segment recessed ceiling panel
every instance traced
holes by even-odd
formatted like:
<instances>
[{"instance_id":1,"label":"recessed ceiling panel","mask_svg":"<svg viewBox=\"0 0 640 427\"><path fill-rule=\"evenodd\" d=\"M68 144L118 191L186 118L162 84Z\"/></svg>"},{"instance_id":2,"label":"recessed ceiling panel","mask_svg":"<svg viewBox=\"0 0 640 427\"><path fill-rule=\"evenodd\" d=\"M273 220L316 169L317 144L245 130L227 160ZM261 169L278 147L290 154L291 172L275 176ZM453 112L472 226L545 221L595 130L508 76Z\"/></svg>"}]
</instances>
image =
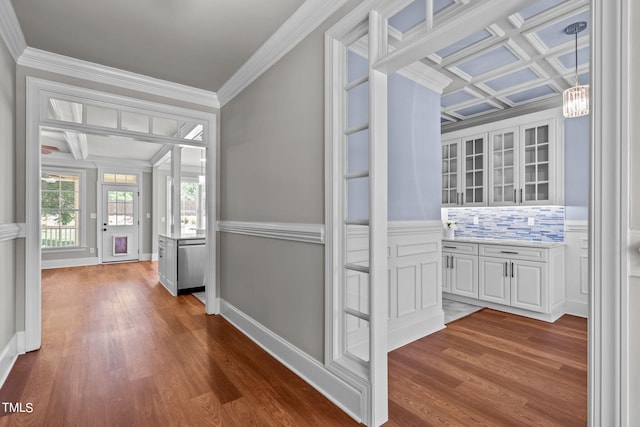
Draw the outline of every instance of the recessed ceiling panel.
<instances>
[{"instance_id":1,"label":"recessed ceiling panel","mask_svg":"<svg viewBox=\"0 0 640 427\"><path fill-rule=\"evenodd\" d=\"M434 15L436 15L448 7L456 3L454 0L435 0L433 5L434 11Z\"/></svg>"},{"instance_id":2,"label":"recessed ceiling panel","mask_svg":"<svg viewBox=\"0 0 640 427\"><path fill-rule=\"evenodd\" d=\"M448 107L472 100L477 98L472 95L464 90L460 90L443 96L441 98L441 103L442 107Z\"/></svg>"},{"instance_id":3,"label":"recessed ceiling panel","mask_svg":"<svg viewBox=\"0 0 640 427\"><path fill-rule=\"evenodd\" d=\"M394 15L388 20L389 25L403 33L418 25L426 20L426 4L425 0L416 0Z\"/></svg>"},{"instance_id":4,"label":"recessed ceiling panel","mask_svg":"<svg viewBox=\"0 0 640 427\"><path fill-rule=\"evenodd\" d=\"M548 85L541 86L529 89L506 96L508 100L515 104L520 104L533 101L537 99L549 96L558 93L555 89Z\"/></svg>"},{"instance_id":5,"label":"recessed ceiling panel","mask_svg":"<svg viewBox=\"0 0 640 427\"><path fill-rule=\"evenodd\" d=\"M485 29L471 35L459 41L452 44L447 47L436 52L437 55L443 58L445 58L459 51L472 45L488 38L492 36L492 35L489 31Z\"/></svg>"},{"instance_id":6,"label":"recessed ceiling panel","mask_svg":"<svg viewBox=\"0 0 640 427\"><path fill-rule=\"evenodd\" d=\"M562 55L557 58L564 67L568 69L574 69L576 66L575 52L572 52ZM577 50L578 56L578 66L588 64L590 55L590 48L587 47Z\"/></svg>"},{"instance_id":7,"label":"recessed ceiling panel","mask_svg":"<svg viewBox=\"0 0 640 427\"><path fill-rule=\"evenodd\" d=\"M488 87L494 91L497 92L503 91L509 88L517 86L521 84L536 80L541 77L528 67L523 69L519 70L488 81L483 83Z\"/></svg>"},{"instance_id":8,"label":"recessed ceiling panel","mask_svg":"<svg viewBox=\"0 0 640 427\"><path fill-rule=\"evenodd\" d=\"M550 9L568 1L569 0L540 0L525 8L518 13L525 21L534 17Z\"/></svg>"},{"instance_id":9,"label":"recessed ceiling panel","mask_svg":"<svg viewBox=\"0 0 640 427\"><path fill-rule=\"evenodd\" d=\"M473 116L478 114L490 112L499 109L497 107L491 104L485 102L485 103L478 104L470 107L465 108L455 111L455 113L461 116L466 117Z\"/></svg>"},{"instance_id":10,"label":"recessed ceiling panel","mask_svg":"<svg viewBox=\"0 0 640 427\"><path fill-rule=\"evenodd\" d=\"M543 28L535 33L538 38L550 49L557 47L568 42L573 42L575 36L571 35L567 35L564 31L566 27L576 22L583 21L587 22L587 28L578 35L580 37L588 36L590 33L590 14L588 10L572 16Z\"/></svg>"},{"instance_id":11,"label":"recessed ceiling panel","mask_svg":"<svg viewBox=\"0 0 640 427\"><path fill-rule=\"evenodd\" d=\"M583 72L585 73L580 73L578 76L578 81L579 85L586 85L590 84L590 72ZM569 85L574 86L575 84L575 76L576 75L573 74L565 76L565 79Z\"/></svg>"},{"instance_id":12,"label":"recessed ceiling panel","mask_svg":"<svg viewBox=\"0 0 640 427\"><path fill-rule=\"evenodd\" d=\"M497 69L504 66L518 61L520 59L510 50L506 46L501 46L475 57L458 65L457 68L461 70L468 75L472 77L475 77Z\"/></svg>"}]
</instances>

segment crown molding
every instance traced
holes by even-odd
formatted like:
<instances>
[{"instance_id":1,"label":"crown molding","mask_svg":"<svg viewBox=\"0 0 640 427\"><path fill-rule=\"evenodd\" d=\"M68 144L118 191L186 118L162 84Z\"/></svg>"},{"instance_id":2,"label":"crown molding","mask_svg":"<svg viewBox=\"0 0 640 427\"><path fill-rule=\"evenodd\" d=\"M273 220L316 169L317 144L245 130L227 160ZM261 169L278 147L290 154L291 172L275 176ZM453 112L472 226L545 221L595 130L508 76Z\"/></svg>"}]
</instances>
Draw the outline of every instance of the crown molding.
<instances>
[{"instance_id":1,"label":"crown molding","mask_svg":"<svg viewBox=\"0 0 640 427\"><path fill-rule=\"evenodd\" d=\"M294 13L235 73L217 92L220 105L223 106L229 102L257 78L265 72L321 24L340 7L345 4L347 0L306 0Z\"/></svg>"},{"instance_id":2,"label":"crown molding","mask_svg":"<svg viewBox=\"0 0 640 427\"><path fill-rule=\"evenodd\" d=\"M65 75L98 83L110 85L191 103L207 107L220 108L216 93L127 71L53 53L33 48L27 47L17 61L18 65Z\"/></svg>"},{"instance_id":3,"label":"crown molding","mask_svg":"<svg viewBox=\"0 0 640 427\"><path fill-rule=\"evenodd\" d=\"M20 25L14 10L9 0L0 0L0 36L4 41L11 55L16 62L27 47L25 39Z\"/></svg>"},{"instance_id":4,"label":"crown molding","mask_svg":"<svg viewBox=\"0 0 640 427\"><path fill-rule=\"evenodd\" d=\"M419 61L397 71L398 74L411 80L439 94L442 94L444 90L453 80L436 71L422 62Z\"/></svg>"}]
</instances>

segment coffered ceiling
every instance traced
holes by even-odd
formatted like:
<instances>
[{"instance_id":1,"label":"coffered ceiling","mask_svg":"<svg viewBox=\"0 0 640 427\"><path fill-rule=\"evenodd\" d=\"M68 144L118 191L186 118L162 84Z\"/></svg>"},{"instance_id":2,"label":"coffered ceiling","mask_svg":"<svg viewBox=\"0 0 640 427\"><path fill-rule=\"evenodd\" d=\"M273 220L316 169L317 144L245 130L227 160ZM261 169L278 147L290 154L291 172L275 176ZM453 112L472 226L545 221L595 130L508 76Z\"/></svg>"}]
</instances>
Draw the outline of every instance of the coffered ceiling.
<instances>
[{"instance_id":1,"label":"coffered ceiling","mask_svg":"<svg viewBox=\"0 0 640 427\"><path fill-rule=\"evenodd\" d=\"M460 121L471 119L480 120L512 108L560 106L563 91L575 82L575 37L565 34L564 29L573 22L584 21L588 23L587 29L578 35L578 67L580 84L589 83L589 49L590 21L589 2L584 0L532 0L529 6L510 16L500 16L500 12L496 11L496 19L493 24L442 49L424 58L423 63L451 79L452 83L445 88L441 100L441 122L445 130ZM391 27L390 35L398 42L410 37L425 24L425 0L416 0L388 20ZM454 13L468 4L470 0L434 0L434 26L448 14Z\"/></svg>"}]
</instances>

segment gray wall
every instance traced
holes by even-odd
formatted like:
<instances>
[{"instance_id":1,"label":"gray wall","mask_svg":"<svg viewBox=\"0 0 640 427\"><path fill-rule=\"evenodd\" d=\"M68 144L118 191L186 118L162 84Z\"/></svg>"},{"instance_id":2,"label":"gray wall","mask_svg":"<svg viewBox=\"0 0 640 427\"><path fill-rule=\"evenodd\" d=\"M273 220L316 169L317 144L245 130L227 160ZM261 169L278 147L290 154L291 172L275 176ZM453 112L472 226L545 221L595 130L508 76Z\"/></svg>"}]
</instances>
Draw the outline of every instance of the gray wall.
<instances>
[{"instance_id":1,"label":"gray wall","mask_svg":"<svg viewBox=\"0 0 640 427\"><path fill-rule=\"evenodd\" d=\"M15 114L15 62L0 37L0 224L8 224L16 222L14 210L15 200L15 170L14 166ZM16 332L15 288L16 280L15 255L16 247L15 241L0 242L0 352L2 352Z\"/></svg>"},{"instance_id":2,"label":"gray wall","mask_svg":"<svg viewBox=\"0 0 640 427\"><path fill-rule=\"evenodd\" d=\"M221 110L220 220L263 221L305 223L324 223L324 32L359 1L350 1L277 63ZM220 239L220 261L221 295L229 302L317 360L323 360L324 320L324 254L322 246L223 234Z\"/></svg>"}]
</instances>

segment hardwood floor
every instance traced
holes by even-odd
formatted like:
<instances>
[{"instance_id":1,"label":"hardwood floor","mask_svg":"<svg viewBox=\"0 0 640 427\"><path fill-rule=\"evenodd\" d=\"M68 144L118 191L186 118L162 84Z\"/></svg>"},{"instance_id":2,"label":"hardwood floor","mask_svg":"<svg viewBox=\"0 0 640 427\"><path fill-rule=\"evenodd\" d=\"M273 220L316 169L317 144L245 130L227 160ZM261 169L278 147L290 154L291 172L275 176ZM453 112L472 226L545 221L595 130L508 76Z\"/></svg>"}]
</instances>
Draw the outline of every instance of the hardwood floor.
<instances>
[{"instance_id":1,"label":"hardwood floor","mask_svg":"<svg viewBox=\"0 0 640 427\"><path fill-rule=\"evenodd\" d=\"M547 426L587 426L587 320L571 316L564 316L553 324L543 322L488 309L483 310L448 324L447 328L390 353L389 358L389 396L390 426L426 425Z\"/></svg>"},{"instance_id":2,"label":"hardwood floor","mask_svg":"<svg viewBox=\"0 0 640 427\"><path fill-rule=\"evenodd\" d=\"M172 297L157 283L156 262L47 270L43 271L43 349L21 356L0 392L0 402L33 403L33 413L5 413L0 406L0 426L35 425L60 426L146 425L303 426L346 426L358 424L220 317L204 315L203 305L193 296ZM563 426L586 425L586 320L565 315L553 325L486 309L449 324L446 329L389 353L389 426L456 425L526 425Z\"/></svg>"},{"instance_id":3,"label":"hardwood floor","mask_svg":"<svg viewBox=\"0 0 640 427\"><path fill-rule=\"evenodd\" d=\"M20 357L0 393L0 402L32 402L33 413L7 414L0 408L0 426L34 425L61 426L175 426L200 426L204 425L249 426L358 425L354 421L306 383L253 343L219 316L205 316L203 305L193 296L172 297L157 282L157 263L144 262L101 266L46 270L42 273L43 343L41 350Z\"/></svg>"}]
</instances>

